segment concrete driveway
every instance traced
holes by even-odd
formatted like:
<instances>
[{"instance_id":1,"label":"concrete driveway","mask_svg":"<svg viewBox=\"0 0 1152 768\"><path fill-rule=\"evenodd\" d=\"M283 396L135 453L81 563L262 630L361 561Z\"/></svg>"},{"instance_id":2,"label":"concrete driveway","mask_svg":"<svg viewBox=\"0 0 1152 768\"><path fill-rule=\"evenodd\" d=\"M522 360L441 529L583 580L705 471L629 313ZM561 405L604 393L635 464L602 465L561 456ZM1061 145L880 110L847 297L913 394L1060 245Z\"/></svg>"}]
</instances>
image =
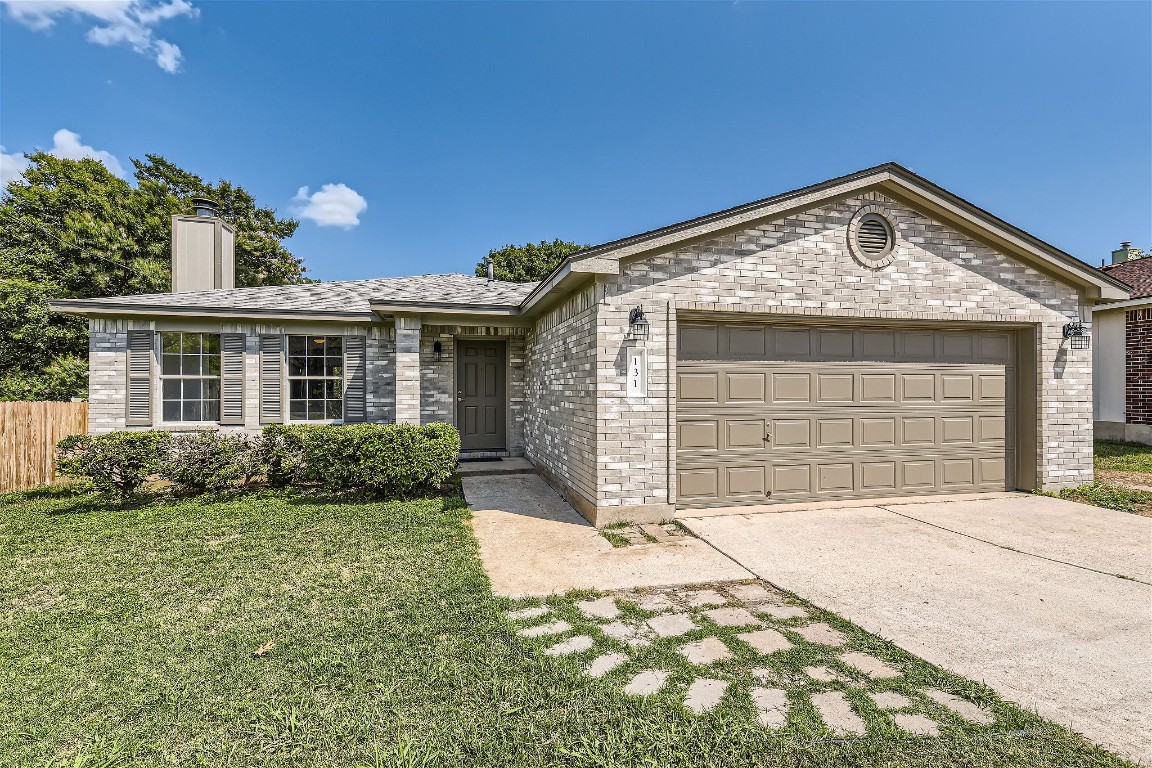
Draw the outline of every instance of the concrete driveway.
<instances>
[{"instance_id":1,"label":"concrete driveway","mask_svg":"<svg viewBox=\"0 0 1152 768\"><path fill-rule=\"evenodd\" d=\"M715 515L681 520L693 532L760 577L850 619L928 661L989 685L1005 697L1130 758L1152 766L1152 519L1044 497L1003 495L992 499L896 503L773 513Z\"/></svg>"}]
</instances>

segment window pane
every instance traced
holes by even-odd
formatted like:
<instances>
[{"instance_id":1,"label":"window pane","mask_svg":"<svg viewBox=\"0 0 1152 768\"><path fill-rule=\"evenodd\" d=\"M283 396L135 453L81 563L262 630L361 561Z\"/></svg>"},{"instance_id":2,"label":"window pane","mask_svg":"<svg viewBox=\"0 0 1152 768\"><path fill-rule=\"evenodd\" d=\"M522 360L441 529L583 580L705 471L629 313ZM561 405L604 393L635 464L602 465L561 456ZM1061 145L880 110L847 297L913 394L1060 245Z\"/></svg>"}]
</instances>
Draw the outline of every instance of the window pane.
<instances>
[{"instance_id":1,"label":"window pane","mask_svg":"<svg viewBox=\"0 0 1152 768\"><path fill-rule=\"evenodd\" d=\"M302 400L306 398L306 382L302 380L293 380L289 382L290 390L290 398Z\"/></svg>"},{"instance_id":2,"label":"window pane","mask_svg":"<svg viewBox=\"0 0 1152 768\"><path fill-rule=\"evenodd\" d=\"M219 380L209 379L203 381L202 397L206 400L219 400L220 396L220 384Z\"/></svg>"},{"instance_id":3,"label":"window pane","mask_svg":"<svg viewBox=\"0 0 1152 768\"><path fill-rule=\"evenodd\" d=\"M163 381L162 389L162 396L164 400L176 400L180 399L180 393L181 389L179 380L170 379Z\"/></svg>"},{"instance_id":4,"label":"window pane","mask_svg":"<svg viewBox=\"0 0 1152 768\"><path fill-rule=\"evenodd\" d=\"M205 373L209 375L216 376L220 376L220 368L221 360L219 354L217 354L203 358L205 365Z\"/></svg>"},{"instance_id":5,"label":"window pane","mask_svg":"<svg viewBox=\"0 0 1152 768\"><path fill-rule=\"evenodd\" d=\"M220 405L219 400L214 400L212 401L205 401L203 408L203 419L207 421L219 421L219 413Z\"/></svg>"},{"instance_id":6,"label":"window pane","mask_svg":"<svg viewBox=\"0 0 1152 768\"><path fill-rule=\"evenodd\" d=\"M199 400L201 397L201 380L197 379L185 379L183 382L183 395L184 399L192 399Z\"/></svg>"},{"instance_id":7,"label":"window pane","mask_svg":"<svg viewBox=\"0 0 1152 768\"><path fill-rule=\"evenodd\" d=\"M342 355L342 336L327 336L325 344L326 348L326 354L330 356L338 356Z\"/></svg>"},{"instance_id":8,"label":"window pane","mask_svg":"<svg viewBox=\"0 0 1152 768\"><path fill-rule=\"evenodd\" d=\"M184 333L182 336L182 342L183 354L187 355L200 353L203 334L189 333Z\"/></svg>"},{"instance_id":9,"label":"window pane","mask_svg":"<svg viewBox=\"0 0 1152 768\"><path fill-rule=\"evenodd\" d=\"M288 337L288 350L291 355L301 355L305 353L306 345L306 337L302 336L294 335Z\"/></svg>"},{"instance_id":10,"label":"window pane","mask_svg":"<svg viewBox=\"0 0 1152 768\"><path fill-rule=\"evenodd\" d=\"M168 422L180 421L181 405L178 400L165 400L163 404L163 420Z\"/></svg>"},{"instance_id":11,"label":"window pane","mask_svg":"<svg viewBox=\"0 0 1152 768\"><path fill-rule=\"evenodd\" d=\"M202 358L198 355L190 355L186 354L181 357L181 373L184 375L198 375L201 373L200 368L200 362Z\"/></svg>"},{"instance_id":12,"label":"window pane","mask_svg":"<svg viewBox=\"0 0 1152 768\"><path fill-rule=\"evenodd\" d=\"M309 356L316 355L324 355L325 341L326 337L319 337L311 336L306 338L308 339L308 352Z\"/></svg>"},{"instance_id":13,"label":"window pane","mask_svg":"<svg viewBox=\"0 0 1152 768\"><path fill-rule=\"evenodd\" d=\"M162 344L162 351L165 353L174 353L178 354L180 351L180 334L176 333L166 332L161 334Z\"/></svg>"},{"instance_id":14,"label":"window pane","mask_svg":"<svg viewBox=\"0 0 1152 768\"><path fill-rule=\"evenodd\" d=\"M325 376L342 376L342 365L343 359L339 357L335 358L331 357L327 357L325 360Z\"/></svg>"},{"instance_id":15,"label":"window pane","mask_svg":"<svg viewBox=\"0 0 1152 768\"><path fill-rule=\"evenodd\" d=\"M290 357L288 363L288 368L289 376L303 376L306 372L306 359L303 357Z\"/></svg>"},{"instance_id":16,"label":"window pane","mask_svg":"<svg viewBox=\"0 0 1152 768\"><path fill-rule=\"evenodd\" d=\"M308 397L311 399L322 399L324 396L324 380L308 380Z\"/></svg>"},{"instance_id":17,"label":"window pane","mask_svg":"<svg viewBox=\"0 0 1152 768\"><path fill-rule=\"evenodd\" d=\"M338 400L328 400L326 403L326 417L330 419L342 419L342 403Z\"/></svg>"},{"instance_id":18,"label":"window pane","mask_svg":"<svg viewBox=\"0 0 1152 768\"><path fill-rule=\"evenodd\" d=\"M201 403L198 399L194 401L184 401L182 407L183 421L201 421Z\"/></svg>"},{"instance_id":19,"label":"window pane","mask_svg":"<svg viewBox=\"0 0 1152 768\"><path fill-rule=\"evenodd\" d=\"M294 420L302 420L306 418L307 414L307 410L306 401L302 399L298 400L294 399L290 401L290 418Z\"/></svg>"},{"instance_id":20,"label":"window pane","mask_svg":"<svg viewBox=\"0 0 1152 768\"><path fill-rule=\"evenodd\" d=\"M342 396L342 391L341 382L336 380L329 380L325 382L325 390L324 395L326 399L335 399L339 400Z\"/></svg>"},{"instance_id":21,"label":"window pane","mask_svg":"<svg viewBox=\"0 0 1152 768\"><path fill-rule=\"evenodd\" d=\"M319 419L323 419L324 415L323 400L308 400L308 420Z\"/></svg>"},{"instance_id":22,"label":"window pane","mask_svg":"<svg viewBox=\"0 0 1152 768\"><path fill-rule=\"evenodd\" d=\"M220 350L220 336L217 334L203 334L203 350L204 354L218 354Z\"/></svg>"},{"instance_id":23,"label":"window pane","mask_svg":"<svg viewBox=\"0 0 1152 768\"><path fill-rule=\"evenodd\" d=\"M177 355L166 354L162 356L162 375L178 375L180 372L180 364L181 358Z\"/></svg>"},{"instance_id":24,"label":"window pane","mask_svg":"<svg viewBox=\"0 0 1152 768\"><path fill-rule=\"evenodd\" d=\"M324 357L309 357L307 363L307 374L310 376L324 376Z\"/></svg>"}]
</instances>

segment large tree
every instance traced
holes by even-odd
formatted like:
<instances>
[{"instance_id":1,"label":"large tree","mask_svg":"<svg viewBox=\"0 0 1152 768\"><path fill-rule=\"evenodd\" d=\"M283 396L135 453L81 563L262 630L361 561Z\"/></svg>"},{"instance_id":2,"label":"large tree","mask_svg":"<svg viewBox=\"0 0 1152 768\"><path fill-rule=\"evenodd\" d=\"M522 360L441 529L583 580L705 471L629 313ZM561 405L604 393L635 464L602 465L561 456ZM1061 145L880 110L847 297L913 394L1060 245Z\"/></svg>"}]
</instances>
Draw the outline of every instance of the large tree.
<instances>
[{"instance_id":1,"label":"large tree","mask_svg":"<svg viewBox=\"0 0 1152 768\"><path fill-rule=\"evenodd\" d=\"M273 209L259 206L247 190L223 179L213 185L154 154L141 161L133 160L135 185L119 178L94 159L70 160L40 152L28 155L30 163L20 178L10 182L0 195L0 399L61 399L85 394L86 388L87 331L84 320L50 313L46 303L53 298L84 298L169 291L170 285L171 214L192 212L190 197L207 195L221 203L221 216L236 227L236 279L240 286L285 284L305 281L303 264L281 244L299 225L295 220L278 217Z\"/></svg>"},{"instance_id":2,"label":"large tree","mask_svg":"<svg viewBox=\"0 0 1152 768\"><path fill-rule=\"evenodd\" d=\"M570 254L588 247L556 239L551 242L529 243L522 246L510 245L490 251L488 257L477 264L475 272L476 276L487 276L487 260L492 259L495 279L520 283L541 281Z\"/></svg>"}]
</instances>

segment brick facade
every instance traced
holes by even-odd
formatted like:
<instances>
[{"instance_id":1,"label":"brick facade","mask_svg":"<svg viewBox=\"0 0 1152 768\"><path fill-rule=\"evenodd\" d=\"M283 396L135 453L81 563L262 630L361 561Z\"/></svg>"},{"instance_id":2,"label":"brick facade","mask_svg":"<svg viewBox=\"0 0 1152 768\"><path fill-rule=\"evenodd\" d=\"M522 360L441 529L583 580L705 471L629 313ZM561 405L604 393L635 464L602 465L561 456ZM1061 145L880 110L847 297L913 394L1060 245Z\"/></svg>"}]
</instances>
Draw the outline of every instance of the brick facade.
<instances>
[{"instance_id":1,"label":"brick facade","mask_svg":"<svg viewBox=\"0 0 1152 768\"><path fill-rule=\"evenodd\" d=\"M1152 307L1126 311L1125 316L1125 341L1126 353L1125 368L1126 422L1130 424L1152 425Z\"/></svg>"}]
</instances>

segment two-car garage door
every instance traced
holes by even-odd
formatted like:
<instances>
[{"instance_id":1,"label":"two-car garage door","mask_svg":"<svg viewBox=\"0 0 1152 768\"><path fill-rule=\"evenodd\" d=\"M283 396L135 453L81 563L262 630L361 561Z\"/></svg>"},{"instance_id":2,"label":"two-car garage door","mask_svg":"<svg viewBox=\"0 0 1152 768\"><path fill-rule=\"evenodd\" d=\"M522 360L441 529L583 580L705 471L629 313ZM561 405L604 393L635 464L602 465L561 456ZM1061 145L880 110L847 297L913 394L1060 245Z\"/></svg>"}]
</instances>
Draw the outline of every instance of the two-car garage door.
<instances>
[{"instance_id":1,"label":"two-car garage door","mask_svg":"<svg viewBox=\"0 0 1152 768\"><path fill-rule=\"evenodd\" d=\"M1002 490L1013 485L1014 449L1014 337L1010 331L865 328L754 323L686 322L679 324L677 375L677 474L679 507L694 507L919 494Z\"/></svg>"}]
</instances>

